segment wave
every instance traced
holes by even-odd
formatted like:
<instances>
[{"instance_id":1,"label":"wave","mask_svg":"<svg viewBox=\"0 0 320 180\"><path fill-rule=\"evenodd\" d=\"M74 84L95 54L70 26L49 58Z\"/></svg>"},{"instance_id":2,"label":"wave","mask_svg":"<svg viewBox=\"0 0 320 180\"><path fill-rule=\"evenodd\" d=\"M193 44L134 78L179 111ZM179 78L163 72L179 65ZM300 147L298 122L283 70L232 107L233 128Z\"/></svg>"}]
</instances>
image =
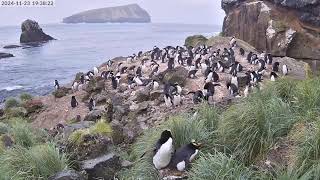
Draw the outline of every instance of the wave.
<instances>
[{"instance_id":1,"label":"wave","mask_svg":"<svg viewBox=\"0 0 320 180\"><path fill-rule=\"evenodd\" d=\"M23 89L23 86L18 85L16 86L11 86L3 88L0 89L1 90L11 91L19 89Z\"/></svg>"}]
</instances>

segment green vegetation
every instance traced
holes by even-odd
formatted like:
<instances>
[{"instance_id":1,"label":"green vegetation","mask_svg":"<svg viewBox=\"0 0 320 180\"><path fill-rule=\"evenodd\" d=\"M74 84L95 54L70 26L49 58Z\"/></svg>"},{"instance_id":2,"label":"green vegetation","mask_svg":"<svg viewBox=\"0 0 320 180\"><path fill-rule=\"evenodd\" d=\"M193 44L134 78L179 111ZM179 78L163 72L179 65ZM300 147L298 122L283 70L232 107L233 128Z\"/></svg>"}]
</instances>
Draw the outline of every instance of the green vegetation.
<instances>
[{"instance_id":1,"label":"green vegetation","mask_svg":"<svg viewBox=\"0 0 320 180\"><path fill-rule=\"evenodd\" d=\"M195 36L190 36L186 38L185 42L185 46L188 47L193 46L191 47L195 47L197 46L206 44L206 43L208 39L202 35L193 35Z\"/></svg>"},{"instance_id":2,"label":"green vegetation","mask_svg":"<svg viewBox=\"0 0 320 180\"><path fill-rule=\"evenodd\" d=\"M16 144L22 147L28 148L34 146L40 142L41 140L41 138L36 130L30 127L25 121L21 119L18 119L14 122L13 123L10 131L10 135L13 137Z\"/></svg>"},{"instance_id":3,"label":"green vegetation","mask_svg":"<svg viewBox=\"0 0 320 180\"><path fill-rule=\"evenodd\" d=\"M20 102L16 99L14 98L10 98L6 100L5 103L5 109L7 110L11 108L19 107L20 106Z\"/></svg>"},{"instance_id":4,"label":"green vegetation","mask_svg":"<svg viewBox=\"0 0 320 180\"><path fill-rule=\"evenodd\" d=\"M32 95L25 93L24 93L20 95L20 100L23 102L25 102L32 99L33 98Z\"/></svg>"},{"instance_id":5,"label":"green vegetation","mask_svg":"<svg viewBox=\"0 0 320 180\"><path fill-rule=\"evenodd\" d=\"M30 148L30 149L19 146L15 146L14 148L4 151L0 156L1 159L0 164L0 179L8 179L6 178L21 180L47 179L54 174L60 171L64 170L68 168L68 164L66 156L60 153L58 149L52 144L43 144L41 145L37 145Z\"/></svg>"}]
</instances>

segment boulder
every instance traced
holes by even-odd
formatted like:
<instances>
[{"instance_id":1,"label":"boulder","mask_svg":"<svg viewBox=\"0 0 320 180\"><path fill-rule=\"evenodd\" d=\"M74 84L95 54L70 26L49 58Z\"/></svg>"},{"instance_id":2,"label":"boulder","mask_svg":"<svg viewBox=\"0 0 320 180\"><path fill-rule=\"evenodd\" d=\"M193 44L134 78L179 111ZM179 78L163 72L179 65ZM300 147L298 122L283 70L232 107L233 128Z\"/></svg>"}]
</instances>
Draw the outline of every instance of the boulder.
<instances>
[{"instance_id":1,"label":"boulder","mask_svg":"<svg viewBox=\"0 0 320 180\"><path fill-rule=\"evenodd\" d=\"M97 109L95 110L94 110L88 113L89 114L85 116L84 121L91 121L95 122L102 118L106 117L106 111Z\"/></svg>"},{"instance_id":2,"label":"boulder","mask_svg":"<svg viewBox=\"0 0 320 180\"><path fill-rule=\"evenodd\" d=\"M305 0L294 0L290 1L278 0L266 0L262 1L258 0L249 1L237 0L222 0L222 8L225 10L226 14L223 25L223 34L226 36L234 36L247 42L252 45L260 51L266 51L271 53L275 56L286 56L298 59L320 59L320 25L319 21L320 17L320 0L309 1Z\"/></svg>"},{"instance_id":3,"label":"boulder","mask_svg":"<svg viewBox=\"0 0 320 180\"><path fill-rule=\"evenodd\" d=\"M178 84L183 86L185 84L188 74L188 70L183 67L180 66L172 70L168 70L164 72L164 76L162 81L165 83L170 83L175 84L173 83L178 83Z\"/></svg>"},{"instance_id":4,"label":"boulder","mask_svg":"<svg viewBox=\"0 0 320 180\"><path fill-rule=\"evenodd\" d=\"M64 87L60 87L60 88L52 93L55 97L56 98L61 98L67 95L72 89L70 88Z\"/></svg>"},{"instance_id":5,"label":"boulder","mask_svg":"<svg viewBox=\"0 0 320 180\"><path fill-rule=\"evenodd\" d=\"M163 91L159 90L157 91L152 91L150 94L150 100L153 101L159 99L163 93Z\"/></svg>"},{"instance_id":6,"label":"boulder","mask_svg":"<svg viewBox=\"0 0 320 180\"><path fill-rule=\"evenodd\" d=\"M6 135L2 135L1 137L0 135L0 139L1 143L0 144L4 145L5 148L11 148L14 144L14 142L10 136Z\"/></svg>"},{"instance_id":7,"label":"boulder","mask_svg":"<svg viewBox=\"0 0 320 180\"><path fill-rule=\"evenodd\" d=\"M49 180L84 180L88 179L86 178L80 173L76 171L72 170L67 170L59 172L54 175L50 177L49 176Z\"/></svg>"},{"instance_id":8,"label":"boulder","mask_svg":"<svg viewBox=\"0 0 320 180\"><path fill-rule=\"evenodd\" d=\"M145 89L141 90L136 91L135 97L134 100L138 103L145 102L143 101L148 101L150 97L150 91Z\"/></svg>"},{"instance_id":9,"label":"boulder","mask_svg":"<svg viewBox=\"0 0 320 180\"><path fill-rule=\"evenodd\" d=\"M4 114L4 110L2 109L0 109L0 119Z\"/></svg>"},{"instance_id":10,"label":"boulder","mask_svg":"<svg viewBox=\"0 0 320 180\"><path fill-rule=\"evenodd\" d=\"M0 51L0 59L5 58L15 57L13 56L15 55L8 53L1 53Z\"/></svg>"},{"instance_id":11,"label":"boulder","mask_svg":"<svg viewBox=\"0 0 320 180\"><path fill-rule=\"evenodd\" d=\"M21 32L20 41L22 43L40 42L45 42L50 40L54 40L54 38L44 33L42 29L36 21L31 20L27 19L29 20L24 21L21 26L22 34Z\"/></svg>"},{"instance_id":12,"label":"boulder","mask_svg":"<svg viewBox=\"0 0 320 180\"><path fill-rule=\"evenodd\" d=\"M95 78L89 81L89 84L88 82L86 89L84 90L90 94L95 93L97 94L102 92L101 91L104 89L105 86L104 81L101 77L96 77L98 78Z\"/></svg>"},{"instance_id":13,"label":"boulder","mask_svg":"<svg viewBox=\"0 0 320 180\"><path fill-rule=\"evenodd\" d=\"M23 106L27 111L28 114L34 113L40 110L44 107L43 102L42 104L41 100L40 100L33 99L29 100L23 104Z\"/></svg>"},{"instance_id":14,"label":"boulder","mask_svg":"<svg viewBox=\"0 0 320 180\"><path fill-rule=\"evenodd\" d=\"M119 157L117 156L113 153L108 153L108 154L98 157L98 158L86 160L81 162L81 169L85 170L88 174L88 178L91 179L114 179L114 177L115 173L121 169L121 163Z\"/></svg>"}]
</instances>

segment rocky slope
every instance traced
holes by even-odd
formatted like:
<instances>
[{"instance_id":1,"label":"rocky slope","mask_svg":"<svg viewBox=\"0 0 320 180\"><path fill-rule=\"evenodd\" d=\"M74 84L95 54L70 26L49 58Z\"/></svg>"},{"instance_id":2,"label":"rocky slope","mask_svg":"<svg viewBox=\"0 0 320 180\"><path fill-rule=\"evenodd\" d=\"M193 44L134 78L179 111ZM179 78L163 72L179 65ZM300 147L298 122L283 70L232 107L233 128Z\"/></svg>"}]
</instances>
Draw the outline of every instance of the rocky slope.
<instances>
[{"instance_id":1,"label":"rocky slope","mask_svg":"<svg viewBox=\"0 0 320 180\"><path fill-rule=\"evenodd\" d=\"M147 23L151 22L151 20L150 16L147 11L146 11L136 4L132 4L128 5L122 6L104 8L91 10L79 13L63 19L63 23L117 23L126 23L124 22L133 23Z\"/></svg>"},{"instance_id":2,"label":"rocky slope","mask_svg":"<svg viewBox=\"0 0 320 180\"><path fill-rule=\"evenodd\" d=\"M305 0L293 0L289 1L277 0L226 0L222 0L222 8L226 11L226 16L224 20L223 30L224 36L235 36L249 43L261 51L267 51L276 56L287 56L299 59L320 59L320 6L320 1L318 0L309 1Z\"/></svg>"},{"instance_id":3,"label":"rocky slope","mask_svg":"<svg viewBox=\"0 0 320 180\"><path fill-rule=\"evenodd\" d=\"M49 35L45 34L42 29L36 21L30 20L28 19L22 23L21 28L22 34L21 32L20 41L22 43L28 43L41 42L45 42L50 40L54 40L54 38Z\"/></svg>"}]
</instances>

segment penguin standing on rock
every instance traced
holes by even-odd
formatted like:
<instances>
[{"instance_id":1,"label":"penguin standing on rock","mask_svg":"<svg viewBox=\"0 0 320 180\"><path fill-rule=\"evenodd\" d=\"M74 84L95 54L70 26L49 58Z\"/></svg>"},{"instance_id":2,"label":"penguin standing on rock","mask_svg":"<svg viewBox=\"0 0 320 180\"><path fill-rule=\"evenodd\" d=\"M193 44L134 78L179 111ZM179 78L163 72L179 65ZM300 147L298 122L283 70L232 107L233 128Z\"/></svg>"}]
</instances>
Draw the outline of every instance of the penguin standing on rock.
<instances>
[{"instance_id":1,"label":"penguin standing on rock","mask_svg":"<svg viewBox=\"0 0 320 180\"><path fill-rule=\"evenodd\" d=\"M286 64L284 64L282 68L282 72L284 76L288 75L288 68Z\"/></svg>"},{"instance_id":2,"label":"penguin standing on rock","mask_svg":"<svg viewBox=\"0 0 320 180\"><path fill-rule=\"evenodd\" d=\"M173 157L172 156L172 160L170 164L170 168L175 169L181 172L186 170L190 165L190 164L195 158L198 153L201 146L201 144L196 143L193 139L192 142L189 144L183 146L176 150Z\"/></svg>"},{"instance_id":3,"label":"penguin standing on rock","mask_svg":"<svg viewBox=\"0 0 320 180\"><path fill-rule=\"evenodd\" d=\"M193 102L194 104L198 104L202 102L204 100L204 96L202 91L200 90L199 90L195 92L190 92L187 94L193 94Z\"/></svg>"},{"instance_id":4,"label":"penguin standing on rock","mask_svg":"<svg viewBox=\"0 0 320 180\"><path fill-rule=\"evenodd\" d=\"M97 67L95 67L93 68L94 72L93 70L95 76L98 76L99 71Z\"/></svg>"},{"instance_id":5,"label":"penguin standing on rock","mask_svg":"<svg viewBox=\"0 0 320 180\"><path fill-rule=\"evenodd\" d=\"M270 75L270 80L273 81L277 81L275 80L279 77L278 76L275 72L271 72Z\"/></svg>"},{"instance_id":6,"label":"penguin standing on rock","mask_svg":"<svg viewBox=\"0 0 320 180\"><path fill-rule=\"evenodd\" d=\"M55 90L61 89L60 88L60 84L59 86L58 80L55 80L54 85Z\"/></svg>"},{"instance_id":7,"label":"penguin standing on rock","mask_svg":"<svg viewBox=\"0 0 320 180\"><path fill-rule=\"evenodd\" d=\"M226 83L228 84L226 85L228 90L229 90L230 95L235 97L236 96L239 94L238 89L238 87L236 85L229 82L230 83Z\"/></svg>"},{"instance_id":8,"label":"penguin standing on rock","mask_svg":"<svg viewBox=\"0 0 320 180\"><path fill-rule=\"evenodd\" d=\"M171 132L168 130L166 130L162 132L160 139L156 142L153 159L153 163L156 168L157 169L161 169L167 167L171 161L172 155L174 152L173 141Z\"/></svg>"},{"instance_id":9,"label":"penguin standing on rock","mask_svg":"<svg viewBox=\"0 0 320 180\"><path fill-rule=\"evenodd\" d=\"M71 101L71 106L72 108L76 108L78 105L78 103L75 97L76 96L72 96Z\"/></svg>"},{"instance_id":10,"label":"penguin standing on rock","mask_svg":"<svg viewBox=\"0 0 320 180\"><path fill-rule=\"evenodd\" d=\"M272 71L277 72L279 72L279 67L280 63L278 62L276 62L273 64Z\"/></svg>"},{"instance_id":11,"label":"penguin standing on rock","mask_svg":"<svg viewBox=\"0 0 320 180\"><path fill-rule=\"evenodd\" d=\"M112 87L113 89L117 89L118 83L118 81L116 77L114 76L112 76L111 79L112 83Z\"/></svg>"},{"instance_id":12,"label":"penguin standing on rock","mask_svg":"<svg viewBox=\"0 0 320 180\"><path fill-rule=\"evenodd\" d=\"M91 97L88 105L89 111L92 111L95 107L95 102L93 98L92 99Z\"/></svg>"}]
</instances>

